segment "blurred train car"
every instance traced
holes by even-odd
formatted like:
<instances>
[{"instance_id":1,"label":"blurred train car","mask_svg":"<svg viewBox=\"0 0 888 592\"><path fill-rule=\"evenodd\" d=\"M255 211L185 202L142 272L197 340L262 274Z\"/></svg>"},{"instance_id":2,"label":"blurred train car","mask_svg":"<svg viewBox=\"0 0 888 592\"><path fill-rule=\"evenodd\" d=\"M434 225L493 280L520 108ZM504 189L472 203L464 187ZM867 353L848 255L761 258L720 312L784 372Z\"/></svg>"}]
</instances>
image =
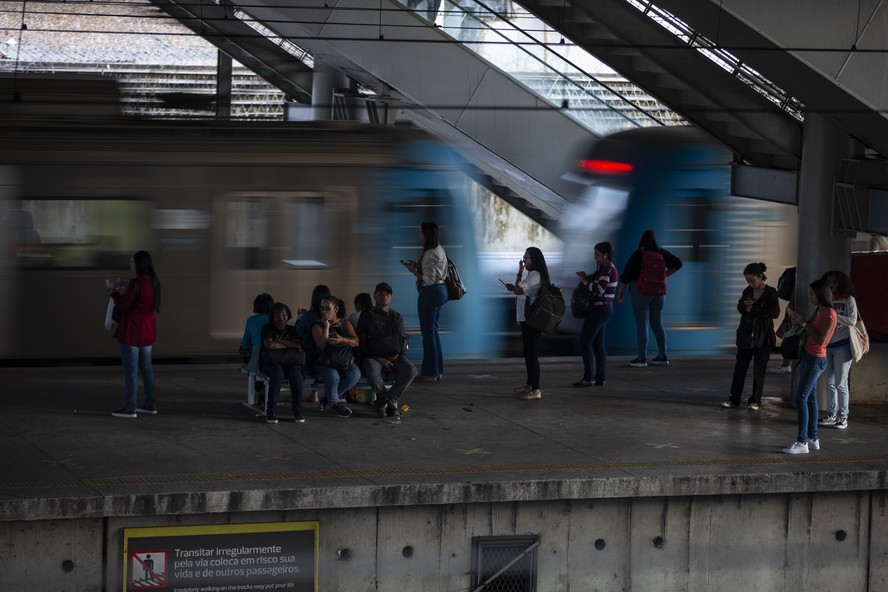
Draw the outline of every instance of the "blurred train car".
<instances>
[{"instance_id":1,"label":"blurred train car","mask_svg":"<svg viewBox=\"0 0 888 592\"><path fill-rule=\"evenodd\" d=\"M795 207L729 195L731 155L695 128L673 127L638 129L616 133L580 149L577 169L565 175L579 187L573 203L563 219L560 236L565 242L560 284L569 293L577 283L575 270L594 271L593 250L596 243L609 240L615 247L615 265L620 271L637 246L641 233L648 228L656 230L659 244L683 260L683 268L669 278L664 315L669 352L689 354L723 353L733 346L738 317L735 305L745 285L742 272L747 263L764 261L773 286L784 267L795 265L797 216ZM636 354L636 329L627 289L625 303L617 306L607 329L608 352L629 355ZM578 331L581 321L568 318L564 329ZM650 356L656 355L656 343L651 332L648 346Z\"/></svg>"},{"instance_id":2,"label":"blurred train car","mask_svg":"<svg viewBox=\"0 0 888 592\"><path fill-rule=\"evenodd\" d=\"M142 248L151 252L164 289L155 358L196 360L234 354L255 294L266 292L294 309L308 306L313 286L324 283L351 308L354 296L385 280L394 287L394 308L403 313L410 333L411 358L421 359L414 279L398 261L419 256L418 225L427 220L440 224L444 244L468 286L480 285L475 240L468 203L462 194L461 162L449 148L416 130L333 121L302 124L239 124L110 120L102 114L70 121L42 115L32 103L30 117L0 117L0 175L3 258L0 262L0 357L10 360L78 360L116 357L116 343L102 325L107 301L103 280L128 277L131 253ZM448 356L487 357L498 345L472 290L462 301L445 306L440 321L443 347Z\"/></svg>"}]
</instances>

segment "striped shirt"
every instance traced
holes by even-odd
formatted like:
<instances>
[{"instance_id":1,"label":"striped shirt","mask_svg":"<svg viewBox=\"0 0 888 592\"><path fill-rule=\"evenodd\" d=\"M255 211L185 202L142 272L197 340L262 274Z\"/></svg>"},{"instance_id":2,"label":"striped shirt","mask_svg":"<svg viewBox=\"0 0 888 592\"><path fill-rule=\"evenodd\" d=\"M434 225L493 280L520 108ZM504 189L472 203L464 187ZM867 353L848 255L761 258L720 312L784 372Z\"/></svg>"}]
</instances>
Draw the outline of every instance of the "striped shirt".
<instances>
[{"instance_id":1,"label":"striped shirt","mask_svg":"<svg viewBox=\"0 0 888 592\"><path fill-rule=\"evenodd\" d=\"M607 267L600 267L589 278L588 290L593 294L593 306L612 306L614 301L619 281L617 269L612 265Z\"/></svg>"}]
</instances>

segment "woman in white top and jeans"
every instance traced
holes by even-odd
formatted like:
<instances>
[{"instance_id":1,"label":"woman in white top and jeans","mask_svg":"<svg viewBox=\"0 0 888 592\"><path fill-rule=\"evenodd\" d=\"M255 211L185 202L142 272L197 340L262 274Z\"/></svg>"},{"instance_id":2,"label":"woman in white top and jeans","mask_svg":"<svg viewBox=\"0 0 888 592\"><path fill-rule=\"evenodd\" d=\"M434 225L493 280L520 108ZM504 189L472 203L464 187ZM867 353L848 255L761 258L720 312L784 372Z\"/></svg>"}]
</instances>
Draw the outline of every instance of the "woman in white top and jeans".
<instances>
[{"instance_id":1,"label":"woman in white top and jeans","mask_svg":"<svg viewBox=\"0 0 888 592\"><path fill-rule=\"evenodd\" d=\"M416 276L419 289L418 304L418 311L423 347L423 359L421 369L415 380L419 382L440 380L444 376L443 356L438 328L438 321L441 309L448 300L448 291L444 281L447 271L447 256L440 242L440 233L437 224L430 222L423 222L419 231L419 236L423 249L419 262L409 260L404 263L408 270Z\"/></svg>"},{"instance_id":2,"label":"woman in white top and jeans","mask_svg":"<svg viewBox=\"0 0 888 592\"><path fill-rule=\"evenodd\" d=\"M521 327L522 340L527 374L526 384L518 389L519 398L528 400L541 399L540 380L539 347L541 332L529 326L525 321L525 309L536 299L542 286L550 283L547 266L542 252L537 247L529 247L520 261L515 285L506 283L506 288L517 295L516 310L516 317ZM526 277L522 277L525 268L528 272Z\"/></svg>"},{"instance_id":3,"label":"woman in white top and jeans","mask_svg":"<svg viewBox=\"0 0 888 592\"><path fill-rule=\"evenodd\" d=\"M826 347L826 367L824 373L826 389L827 415L819 419L818 424L844 430L848 425L849 403L849 392L848 383L852 357L850 342L850 332L857 322L858 314L853 285L849 277L842 271L835 270L826 272L822 278L826 281L831 293L832 305L836 312L837 318L836 328Z\"/></svg>"}]
</instances>

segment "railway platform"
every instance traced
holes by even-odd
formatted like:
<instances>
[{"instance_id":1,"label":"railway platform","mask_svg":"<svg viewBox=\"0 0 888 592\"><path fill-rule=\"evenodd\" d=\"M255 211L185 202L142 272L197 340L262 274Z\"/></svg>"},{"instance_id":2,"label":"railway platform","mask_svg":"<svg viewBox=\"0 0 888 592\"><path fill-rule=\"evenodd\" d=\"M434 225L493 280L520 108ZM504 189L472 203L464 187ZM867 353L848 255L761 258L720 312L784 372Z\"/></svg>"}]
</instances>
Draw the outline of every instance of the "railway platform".
<instances>
[{"instance_id":1,"label":"railway platform","mask_svg":"<svg viewBox=\"0 0 888 592\"><path fill-rule=\"evenodd\" d=\"M629 368L627 358L611 357L605 387L573 388L583 369L578 358L544 358L541 400L518 400L513 390L524 381L523 359L448 362L444 381L414 384L402 402L408 407L400 419L380 420L368 405L353 404L354 414L345 420L304 402L305 424L293 424L286 386L282 392L278 424L266 424L260 414L243 405L247 381L235 365L156 365L158 415L124 419L109 415L122 401L123 377L121 367L0 368L0 449L0 521L323 508L346 508L497 501L773 493L885 489L888 482L888 405L853 405L848 430L820 429L821 450L793 457L780 452L796 435L796 412L788 403L790 376L768 374L762 409L722 409L731 379L733 357L675 358L669 367Z\"/></svg>"}]
</instances>

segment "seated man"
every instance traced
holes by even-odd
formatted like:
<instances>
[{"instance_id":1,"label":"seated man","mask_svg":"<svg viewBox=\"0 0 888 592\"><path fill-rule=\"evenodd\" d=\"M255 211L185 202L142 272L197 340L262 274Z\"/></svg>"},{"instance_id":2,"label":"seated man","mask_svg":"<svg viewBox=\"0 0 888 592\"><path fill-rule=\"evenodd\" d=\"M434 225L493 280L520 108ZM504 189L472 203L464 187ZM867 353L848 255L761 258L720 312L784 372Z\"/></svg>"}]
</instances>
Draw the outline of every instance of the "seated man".
<instances>
[{"instance_id":1,"label":"seated man","mask_svg":"<svg viewBox=\"0 0 888 592\"><path fill-rule=\"evenodd\" d=\"M402 315L391 309L392 290L389 284L382 282L376 286L374 294L375 307L360 316L357 332L363 360L363 371L376 398L377 411L380 417L395 416L400 398L417 375L416 367L405 358L407 338ZM395 379L391 389L387 390L382 377L383 372L394 374Z\"/></svg>"}]
</instances>

